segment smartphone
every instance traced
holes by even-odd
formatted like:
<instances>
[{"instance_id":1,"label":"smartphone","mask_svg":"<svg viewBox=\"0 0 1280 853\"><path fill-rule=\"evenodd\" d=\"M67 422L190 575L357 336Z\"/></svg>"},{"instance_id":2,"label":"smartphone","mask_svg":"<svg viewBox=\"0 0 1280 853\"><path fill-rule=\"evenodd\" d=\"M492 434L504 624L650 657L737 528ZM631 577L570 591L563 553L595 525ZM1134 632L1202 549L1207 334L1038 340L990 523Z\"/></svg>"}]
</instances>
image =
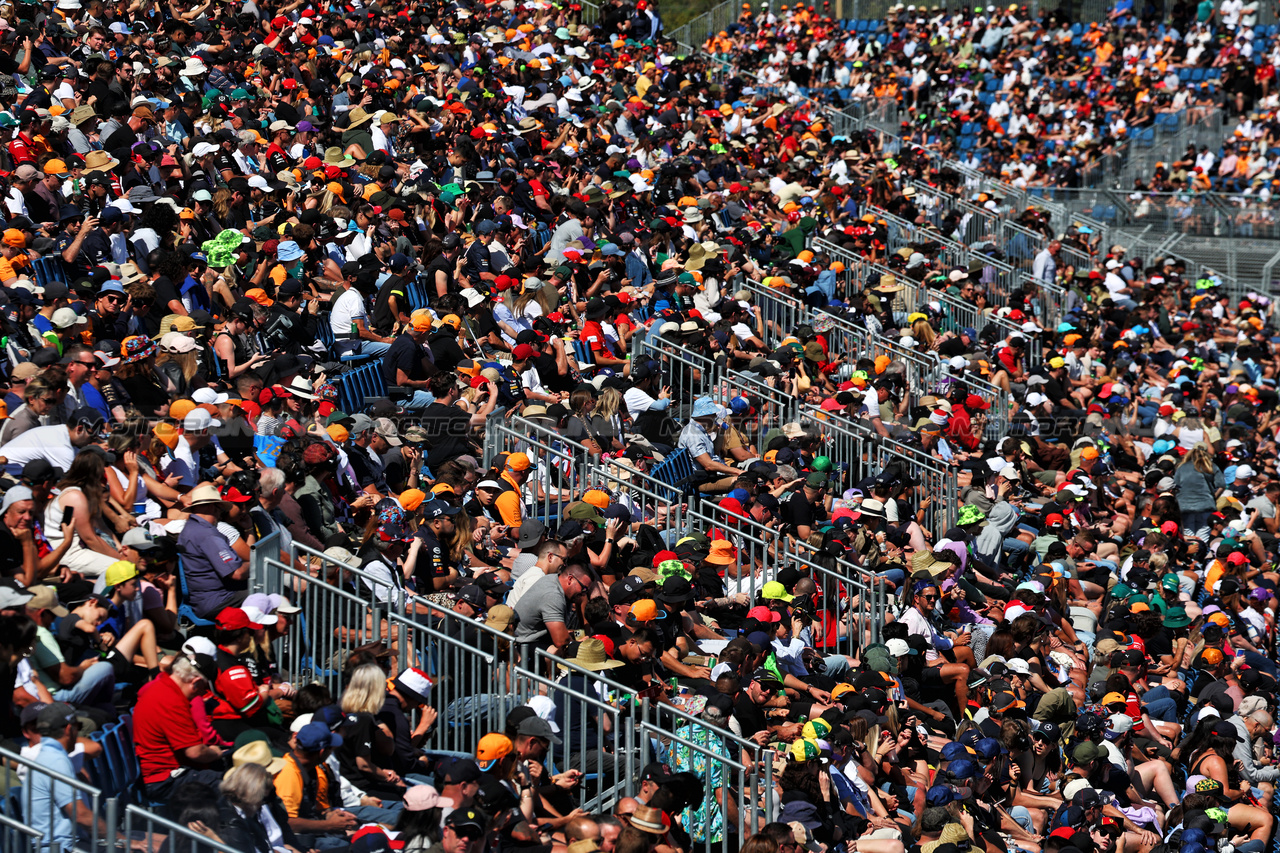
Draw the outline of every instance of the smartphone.
<instances>
[{"instance_id":1,"label":"smartphone","mask_svg":"<svg viewBox=\"0 0 1280 853\"><path fill-rule=\"evenodd\" d=\"M69 507L64 509L61 524L63 526L71 524L74 516L74 509Z\"/></svg>"}]
</instances>

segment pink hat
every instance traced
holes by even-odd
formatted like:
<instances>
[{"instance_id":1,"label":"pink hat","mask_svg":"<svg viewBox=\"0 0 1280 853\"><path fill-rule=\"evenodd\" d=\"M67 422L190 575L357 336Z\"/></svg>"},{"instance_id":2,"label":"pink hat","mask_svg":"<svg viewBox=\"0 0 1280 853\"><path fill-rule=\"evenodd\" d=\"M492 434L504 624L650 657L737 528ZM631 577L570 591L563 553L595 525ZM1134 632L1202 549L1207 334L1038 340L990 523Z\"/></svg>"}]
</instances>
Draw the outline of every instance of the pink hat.
<instances>
[{"instance_id":1,"label":"pink hat","mask_svg":"<svg viewBox=\"0 0 1280 853\"><path fill-rule=\"evenodd\" d=\"M436 807L445 801L432 785L420 784L407 789L403 797L404 808L409 811L424 811Z\"/></svg>"}]
</instances>

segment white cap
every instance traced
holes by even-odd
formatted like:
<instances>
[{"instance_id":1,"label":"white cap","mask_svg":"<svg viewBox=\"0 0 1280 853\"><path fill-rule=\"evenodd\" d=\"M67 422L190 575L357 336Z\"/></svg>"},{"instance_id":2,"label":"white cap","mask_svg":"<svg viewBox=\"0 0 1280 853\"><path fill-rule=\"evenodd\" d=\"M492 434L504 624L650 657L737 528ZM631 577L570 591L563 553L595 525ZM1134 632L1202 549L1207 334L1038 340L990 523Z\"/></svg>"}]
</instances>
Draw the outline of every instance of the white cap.
<instances>
[{"instance_id":1,"label":"white cap","mask_svg":"<svg viewBox=\"0 0 1280 853\"><path fill-rule=\"evenodd\" d=\"M1039 392L1033 392L1027 395L1026 404L1029 407L1036 407L1048 402L1047 396Z\"/></svg>"},{"instance_id":2,"label":"white cap","mask_svg":"<svg viewBox=\"0 0 1280 853\"><path fill-rule=\"evenodd\" d=\"M183 429L187 432L201 432L215 426L221 426L221 421L212 418L208 411L201 409L195 409L185 416L183 422Z\"/></svg>"},{"instance_id":3,"label":"white cap","mask_svg":"<svg viewBox=\"0 0 1280 853\"><path fill-rule=\"evenodd\" d=\"M999 476L1003 477L1008 480L1022 480L1019 472L1013 465L1007 465L999 471Z\"/></svg>"},{"instance_id":4,"label":"white cap","mask_svg":"<svg viewBox=\"0 0 1280 853\"><path fill-rule=\"evenodd\" d=\"M213 404L215 405L225 403L229 400L229 395L225 393L219 393L208 387L204 387L197 390L191 395L194 402L198 404Z\"/></svg>"},{"instance_id":5,"label":"white cap","mask_svg":"<svg viewBox=\"0 0 1280 853\"><path fill-rule=\"evenodd\" d=\"M1006 664L1009 670L1016 673L1028 676L1031 672L1028 661L1018 658L1013 658L1008 660Z\"/></svg>"},{"instance_id":6,"label":"white cap","mask_svg":"<svg viewBox=\"0 0 1280 853\"><path fill-rule=\"evenodd\" d=\"M248 183L251 188L255 188L264 191L269 191L270 187L265 178L256 174L248 178Z\"/></svg>"},{"instance_id":7,"label":"white cap","mask_svg":"<svg viewBox=\"0 0 1280 853\"><path fill-rule=\"evenodd\" d=\"M886 642L887 649L890 655L897 657L908 655L912 653L911 647L906 640L900 639L891 639Z\"/></svg>"}]
</instances>

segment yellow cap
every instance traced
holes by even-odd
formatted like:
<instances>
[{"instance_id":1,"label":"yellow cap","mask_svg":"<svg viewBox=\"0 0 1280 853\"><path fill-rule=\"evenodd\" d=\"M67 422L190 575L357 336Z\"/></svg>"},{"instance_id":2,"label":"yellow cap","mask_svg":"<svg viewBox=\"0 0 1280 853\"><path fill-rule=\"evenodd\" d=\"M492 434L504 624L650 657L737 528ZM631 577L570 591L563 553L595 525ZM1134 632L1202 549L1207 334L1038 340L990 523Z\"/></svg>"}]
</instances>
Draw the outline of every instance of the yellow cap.
<instances>
[{"instance_id":1,"label":"yellow cap","mask_svg":"<svg viewBox=\"0 0 1280 853\"><path fill-rule=\"evenodd\" d=\"M108 566L104 575L104 582L106 586L110 587L119 585L137 576L137 568L134 563L124 560L117 560Z\"/></svg>"}]
</instances>

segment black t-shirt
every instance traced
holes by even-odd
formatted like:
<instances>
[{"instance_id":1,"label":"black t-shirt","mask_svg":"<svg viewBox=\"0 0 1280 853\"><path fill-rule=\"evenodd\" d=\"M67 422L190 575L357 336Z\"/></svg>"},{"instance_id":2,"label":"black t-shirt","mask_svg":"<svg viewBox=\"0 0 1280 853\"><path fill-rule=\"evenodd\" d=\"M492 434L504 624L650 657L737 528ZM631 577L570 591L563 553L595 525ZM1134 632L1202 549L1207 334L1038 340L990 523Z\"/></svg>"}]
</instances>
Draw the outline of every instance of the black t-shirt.
<instances>
[{"instance_id":1,"label":"black t-shirt","mask_svg":"<svg viewBox=\"0 0 1280 853\"><path fill-rule=\"evenodd\" d=\"M766 729L768 725L766 716L762 708L749 698L744 691L735 706L733 715L739 722L743 738L749 739L753 735Z\"/></svg>"},{"instance_id":2,"label":"black t-shirt","mask_svg":"<svg viewBox=\"0 0 1280 853\"><path fill-rule=\"evenodd\" d=\"M408 305L405 285L402 277L397 275L390 275L379 289L375 297L371 319L375 330L380 334L386 335L391 331L398 318L392 313L390 305L390 297L394 294L397 298L397 302L402 309L406 309Z\"/></svg>"},{"instance_id":3,"label":"black t-shirt","mask_svg":"<svg viewBox=\"0 0 1280 853\"><path fill-rule=\"evenodd\" d=\"M138 140L137 134L129 125L125 124L113 131L103 142L103 149L110 152L129 151Z\"/></svg>"},{"instance_id":4,"label":"black t-shirt","mask_svg":"<svg viewBox=\"0 0 1280 853\"><path fill-rule=\"evenodd\" d=\"M384 475L381 458L366 448L352 447L348 453L348 458L355 474L358 485L362 488L373 484L379 491L385 492L387 484Z\"/></svg>"},{"instance_id":5,"label":"black t-shirt","mask_svg":"<svg viewBox=\"0 0 1280 853\"><path fill-rule=\"evenodd\" d=\"M424 410L421 417L421 424L433 446L427 456L427 463L429 467L435 468L447 461L470 452L470 414L455 406L449 406L439 403L433 403Z\"/></svg>"},{"instance_id":6,"label":"black t-shirt","mask_svg":"<svg viewBox=\"0 0 1280 853\"><path fill-rule=\"evenodd\" d=\"M387 725L393 736L394 748L390 755L374 755L381 767L388 767L401 775L421 769L421 765L417 760L421 753L412 743L412 726L396 697L389 694L385 700L383 708L376 716L377 721Z\"/></svg>"},{"instance_id":7,"label":"black t-shirt","mask_svg":"<svg viewBox=\"0 0 1280 853\"><path fill-rule=\"evenodd\" d=\"M175 301L181 303L181 297L177 288L167 276L159 276L152 283L155 293L155 307L143 321L149 326L148 320L155 319L155 331L158 332L163 316L172 313L168 303Z\"/></svg>"},{"instance_id":8,"label":"black t-shirt","mask_svg":"<svg viewBox=\"0 0 1280 853\"><path fill-rule=\"evenodd\" d=\"M383 372L388 384L396 384L398 371L402 370L410 380L422 381L428 378L422 364L424 353L421 345L408 333L403 333L395 338L390 347L383 356Z\"/></svg>"},{"instance_id":9,"label":"black t-shirt","mask_svg":"<svg viewBox=\"0 0 1280 853\"><path fill-rule=\"evenodd\" d=\"M70 666L76 666L88 657L93 654L95 635L81 630L77 627L78 617L72 613L67 616L59 618L54 626L54 632L65 661Z\"/></svg>"},{"instance_id":10,"label":"black t-shirt","mask_svg":"<svg viewBox=\"0 0 1280 853\"><path fill-rule=\"evenodd\" d=\"M458 344L456 336L451 326L446 326L439 332L432 335L428 340L428 345L432 353L434 365L441 371L453 371L467 356Z\"/></svg>"},{"instance_id":11,"label":"black t-shirt","mask_svg":"<svg viewBox=\"0 0 1280 853\"><path fill-rule=\"evenodd\" d=\"M801 526L812 527L815 522L825 518L825 510L809 501L801 489L797 489L786 494L781 502L780 509L782 523L794 531Z\"/></svg>"},{"instance_id":12,"label":"black t-shirt","mask_svg":"<svg viewBox=\"0 0 1280 853\"><path fill-rule=\"evenodd\" d=\"M22 570L22 547L6 525L0 524L0 577L14 577Z\"/></svg>"},{"instance_id":13,"label":"black t-shirt","mask_svg":"<svg viewBox=\"0 0 1280 853\"><path fill-rule=\"evenodd\" d=\"M434 591L434 580L447 576L452 565L445 548L428 527L424 526L415 534L422 542L415 568L413 578L416 590L420 593L426 594Z\"/></svg>"}]
</instances>

